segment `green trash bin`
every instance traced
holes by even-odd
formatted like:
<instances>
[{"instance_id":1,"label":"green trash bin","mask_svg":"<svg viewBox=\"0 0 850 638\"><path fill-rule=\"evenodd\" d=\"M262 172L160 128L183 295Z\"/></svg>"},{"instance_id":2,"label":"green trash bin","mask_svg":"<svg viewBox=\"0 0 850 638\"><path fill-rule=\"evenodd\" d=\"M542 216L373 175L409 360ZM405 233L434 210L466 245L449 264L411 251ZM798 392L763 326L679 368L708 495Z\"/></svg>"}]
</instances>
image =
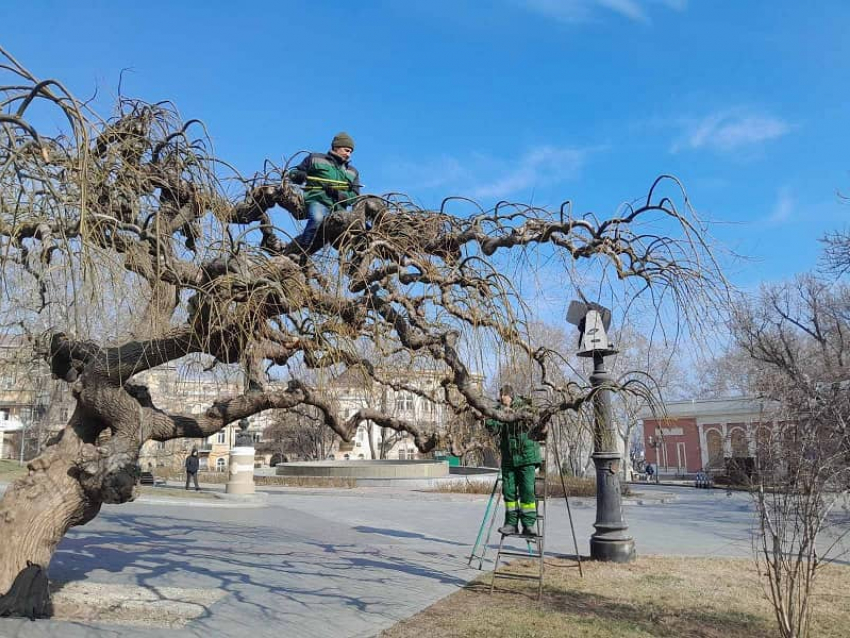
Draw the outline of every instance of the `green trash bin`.
<instances>
[{"instance_id":1,"label":"green trash bin","mask_svg":"<svg viewBox=\"0 0 850 638\"><path fill-rule=\"evenodd\" d=\"M435 452L434 459L438 461L443 461L447 462L450 467L455 467L460 466L460 457L442 452Z\"/></svg>"}]
</instances>

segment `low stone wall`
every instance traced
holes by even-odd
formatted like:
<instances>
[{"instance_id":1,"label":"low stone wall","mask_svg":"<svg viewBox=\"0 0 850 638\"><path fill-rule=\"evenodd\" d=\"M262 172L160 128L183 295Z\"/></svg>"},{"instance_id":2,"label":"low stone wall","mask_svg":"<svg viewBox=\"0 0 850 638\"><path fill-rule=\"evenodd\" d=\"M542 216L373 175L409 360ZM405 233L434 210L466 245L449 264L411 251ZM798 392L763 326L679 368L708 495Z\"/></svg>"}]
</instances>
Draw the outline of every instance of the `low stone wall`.
<instances>
[{"instance_id":1,"label":"low stone wall","mask_svg":"<svg viewBox=\"0 0 850 638\"><path fill-rule=\"evenodd\" d=\"M385 460L379 461L367 460L350 460L348 461L326 461L283 463L276 466L276 474L280 476L301 476L347 478L384 480L389 479L433 479L449 476L449 467L446 461L420 460Z\"/></svg>"}]
</instances>

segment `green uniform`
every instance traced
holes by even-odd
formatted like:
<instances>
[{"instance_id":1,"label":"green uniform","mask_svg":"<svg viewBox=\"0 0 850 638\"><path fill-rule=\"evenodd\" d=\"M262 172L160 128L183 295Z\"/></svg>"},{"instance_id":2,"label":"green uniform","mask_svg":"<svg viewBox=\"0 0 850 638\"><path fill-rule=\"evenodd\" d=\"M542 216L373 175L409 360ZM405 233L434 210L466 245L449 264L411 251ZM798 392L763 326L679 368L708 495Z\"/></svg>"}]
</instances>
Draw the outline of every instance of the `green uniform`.
<instances>
[{"instance_id":1,"label":"green uniform","mask_svg":"<svg viewBox=\"0 0 850 638\"><path fill-rule=\"evenodd\" d=\"M535 471L542 461L539 443L529 437L527 429L523 423L506 423L493 419L487 419L484 426L492 433L500 436L501 463L503 483L503 495L505 502L505 524L517 526L521 520L524 529L532 530L537 518L535 488ZM517 409L528 405L523 399L517 399L512 406Z\"/></svg>"},{"instance_id":2,"label":"green uniform","mask_svg":"<svg viewBox=\"0 0 850 638\"><path fill-rule=\"evenodd\" d=\"M306 174L306 184L304 188L304 202L308 205L312 202L318 202L324 205L329 210L336 208L345 208L348 202L357 197L360 189L358 171L351 163L343 160L338 156L332 153L312 153L295 169ZM326 187L330 187L339 191L341 199L335 202L326 191Z\"/></svg>"}]
</instances>

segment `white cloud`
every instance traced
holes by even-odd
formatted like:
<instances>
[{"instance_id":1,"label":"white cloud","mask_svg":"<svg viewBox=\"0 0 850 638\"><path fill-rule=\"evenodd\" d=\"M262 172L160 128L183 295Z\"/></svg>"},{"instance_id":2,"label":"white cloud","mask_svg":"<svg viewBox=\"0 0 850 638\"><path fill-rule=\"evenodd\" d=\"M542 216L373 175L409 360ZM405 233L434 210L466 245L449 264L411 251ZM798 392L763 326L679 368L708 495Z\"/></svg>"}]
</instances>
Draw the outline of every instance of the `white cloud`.
<instances>
[{"instance_id":1,"label":"white cloud","mask_svg":"<svg viewBox=\"0 0 850 638\"><path fill-rule=\"evenodd\" d=\"M473 198L500 198L524 190L565 181L575 177L585 164L589 149L563 148L543 146L528 152L513 163L514 167L498 172L494 179L475 185L471 192Z\"/></svg>"},{"instance_id":2,"label":"white cloud","mask_svg":"<svg viewBox=\"0 0 850 638\"><path fill-rule=\"evenodd\" d=\"M649 23L650 19L648 10L651 5L661 5L671 10L682 11L687 8L687 0L514 0L515 3L531 11L562 22L571 24L591 21L599 10L608 10L628 19L637 22Z\"/></svg>"},{"instance_id":3,"label":"white cloud","mask_svg":"<svg viewBox=\"0 0 850 638\"><path fill-rule=\"evenodd\" d=\"M560 147L547 145L531 149L518 157L506 158L480 153L471 154L463 158L448 156L421 160L414 164L404 161L393 162L393 171L384 178L393 181L403 179L409 194L413 195L422 190L439 188L445 194L452 194L479 199L498 199L522 192L527 195L532 190L565 182L578 176L592 153L601 151L605 147ZM420 175L424 178L416 182L409 179L413 175Z\"/></svg>"},{"instance_id":4,"label":"white cloud","mask_svg":"<svg viewBox=\"0 0 850 638\"><path fill-rule=\"evenodd\" d=\"M601 7L606 8L622 15L634 21L647 22L649 21L648 15L636 0L596 0Z\"/></svg>"},{"instance_id":5,"label":"white cloud","mask_svg":"<svg viewBox=\"0 0 850 638\"><path fill-rule=\"evenodd\" d=\"M796 206L796 202L788 187L781 187L778 193L777 199L771 212L763 221L770 225L781 225L791 219Z\"/></svg>"},{"instance_id":6,"label":"white cloud","mask_svg":"<svg viewBox=\"0 0 850 638\"><path fill-rule=\"evenodd\" d=\"M791 130L790 124L779 118L768 114L758 113L745 109L728 109L719 111L698 119L688 119L683 121L683 134L672 144L671 152L675 153L687 149L710 149L718 151L733 151L783 136Z\"/></svg>"}]
</instances>

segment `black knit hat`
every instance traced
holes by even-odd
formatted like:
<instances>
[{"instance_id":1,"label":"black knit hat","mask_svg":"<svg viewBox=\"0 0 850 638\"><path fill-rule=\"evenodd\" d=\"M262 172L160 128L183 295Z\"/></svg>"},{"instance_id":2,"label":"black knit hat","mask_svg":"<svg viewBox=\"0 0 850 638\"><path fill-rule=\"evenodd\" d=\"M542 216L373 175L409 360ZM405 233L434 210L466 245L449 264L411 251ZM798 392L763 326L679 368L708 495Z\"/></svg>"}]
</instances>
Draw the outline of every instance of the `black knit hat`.
<instances>
[{"instance_id":1,"label":"black knit hat","mask_svg":"<svg viewBox=\"0 0 850 638\"><path fill-rule=\"evenodd\" d=\"M514 394L513 388L510 384L506 384L501 387L499 392L499 396L509 396L513 398Z\"/></svg>"},{"instance_id":2,"label":"black knit hat","mask_svg":"<svg viewBox=\"0 0 850 638\"><path fill-rule=\"evenodd\" d=\"M344 132L339 132L333 139L331 145L332 149L340 147L347 147L353 150L355 145L353 139L348 133Z\"/></svg>"}]
</instances>

